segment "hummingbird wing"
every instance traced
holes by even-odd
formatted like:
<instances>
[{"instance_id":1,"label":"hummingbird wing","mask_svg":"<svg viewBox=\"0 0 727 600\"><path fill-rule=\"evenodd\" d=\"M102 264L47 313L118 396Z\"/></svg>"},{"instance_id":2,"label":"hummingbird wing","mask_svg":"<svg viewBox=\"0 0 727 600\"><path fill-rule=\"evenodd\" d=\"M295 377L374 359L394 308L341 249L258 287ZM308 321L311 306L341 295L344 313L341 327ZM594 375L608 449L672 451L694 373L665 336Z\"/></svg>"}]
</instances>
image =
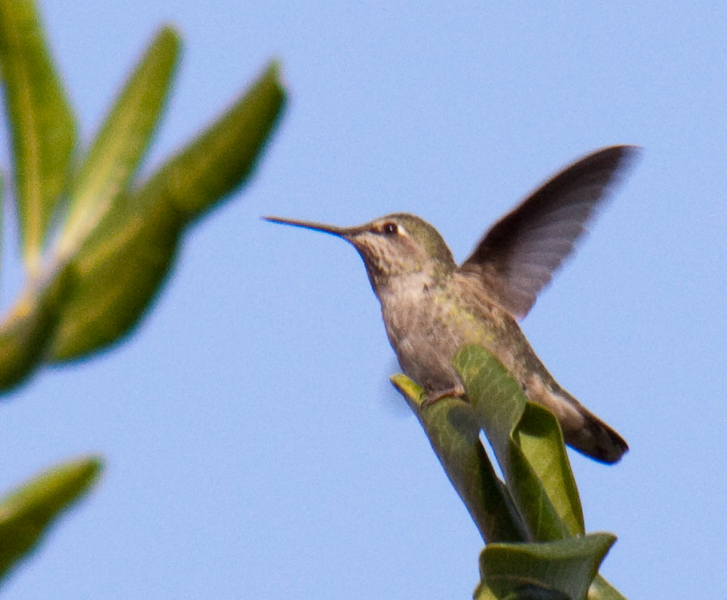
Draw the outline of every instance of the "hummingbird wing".
<instances>
[{"instance_id":1,"label":"hummingbird wing","mask_svg":"<svg viewBox=\"0 0 727 600\"><path fill-rule=\"evenodd\" d=\"M540 290L549 283L553 274L574 248L574 242L582 233L595 208L604 200L609 190L619 179L619 174L636 156L639 147L622 145L601 149L572 164L548 181L502 218L487 232L471 255L460 268L461 273L479 278L487 290L502 306L518 318L525 317L533 305Z\"/></svg>"}]
</instances>

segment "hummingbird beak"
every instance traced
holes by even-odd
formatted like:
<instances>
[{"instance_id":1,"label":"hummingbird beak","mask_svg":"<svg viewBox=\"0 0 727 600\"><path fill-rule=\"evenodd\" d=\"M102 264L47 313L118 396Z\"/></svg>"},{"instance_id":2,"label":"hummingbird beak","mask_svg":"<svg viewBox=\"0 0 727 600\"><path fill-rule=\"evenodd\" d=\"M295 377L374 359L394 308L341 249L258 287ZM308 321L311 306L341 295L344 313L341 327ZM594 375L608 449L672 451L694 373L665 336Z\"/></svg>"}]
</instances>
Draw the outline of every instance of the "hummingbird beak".
<instances>
[{"instance_id":1,"label":"hummingbird beak","mask_svg":"<svg viewBox=\"0 0 727 600\"><path fill-rule=\"evenodd\" d=\"M351 231L347 228L343 228L335 226L312 222L274 217L263 217L263 219L270 222L304 228L319 231L348 239Z\"/></svg>"}]
</instances>

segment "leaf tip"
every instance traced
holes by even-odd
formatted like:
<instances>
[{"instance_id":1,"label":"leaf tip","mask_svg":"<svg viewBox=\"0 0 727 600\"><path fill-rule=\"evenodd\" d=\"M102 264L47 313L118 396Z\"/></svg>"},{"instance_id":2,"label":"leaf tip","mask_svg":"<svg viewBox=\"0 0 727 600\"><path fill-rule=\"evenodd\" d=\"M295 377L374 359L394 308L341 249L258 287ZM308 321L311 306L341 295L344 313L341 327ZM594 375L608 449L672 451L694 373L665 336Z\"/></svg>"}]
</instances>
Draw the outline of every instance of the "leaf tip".
<instances>
[{"instance_id":1,"label":"leaf tip","mask_svg":"<svg viewBox=\"0 0 727 600\"><path fill-rule=\"evenodd\" d=\"M167 42L178 46L182 44L182 35L179 29L172 23L168 22L169 23L163 23L158 29L154 37L159 40L163 40Z\"/></svg>"},{"instance_id":2,"label":"leaf tip","mask_svg":"<svg viewBox=\"0 0 727 600\"><path fill-rule=\"evenodd\" d=\"M424 401L425 397L423 389L404 374L399 373L390 377L390 381L395 388L405 399L411 408L416 412L420 409Z\"/></svg>"}]
</instances>

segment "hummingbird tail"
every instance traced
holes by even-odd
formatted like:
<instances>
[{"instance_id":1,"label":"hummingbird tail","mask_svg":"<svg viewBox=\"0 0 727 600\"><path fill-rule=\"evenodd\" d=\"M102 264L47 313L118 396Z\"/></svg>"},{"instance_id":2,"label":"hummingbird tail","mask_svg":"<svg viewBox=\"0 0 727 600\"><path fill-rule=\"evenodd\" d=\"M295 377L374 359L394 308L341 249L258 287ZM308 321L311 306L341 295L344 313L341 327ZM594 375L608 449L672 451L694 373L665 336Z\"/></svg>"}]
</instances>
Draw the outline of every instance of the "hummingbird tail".
<instances>
[{"instance_id":1,"label":"hummingbird tail","mask_svg":"<svg viewBox=\"0 0 727 600\"><path fill-rule=\"evenodd\" d=\"M617 432L586 409L580 406L584 420L584 426L575 431L563 431L566 443L581 453L602 463L613 464L619 461L629 448L627 443Z\"/></svg>"},{"instance_id":2,"label":"hummingbird tail","mask_svg":"<svg viewBox=\"0 0 727 600\"><path fill-rule=\"evenodd\" d=\"M565 443L581 453L597 461L608 464L617 463L629 449L627 443L618 433L583 406L570 394L558 386L555 382L551 382L551 389L546 388L538 378L531 378L528 384L528 398L547 407L559 420L564 437Z\"/></svg>"}]
</instances>

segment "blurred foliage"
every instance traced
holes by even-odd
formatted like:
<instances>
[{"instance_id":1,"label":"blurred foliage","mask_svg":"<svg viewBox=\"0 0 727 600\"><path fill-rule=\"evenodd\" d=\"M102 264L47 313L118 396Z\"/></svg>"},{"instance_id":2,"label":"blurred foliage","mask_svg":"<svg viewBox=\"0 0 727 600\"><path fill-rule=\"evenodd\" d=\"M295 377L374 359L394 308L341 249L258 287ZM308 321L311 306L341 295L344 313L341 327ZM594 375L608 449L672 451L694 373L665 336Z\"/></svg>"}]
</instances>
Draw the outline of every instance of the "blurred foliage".
<instances>
[{"instance_id":1,"label":"blurred foliage","mask_svg":"<svg viewBox=\"0 0 727 600\"><path fill-rule=\"evenodd\" d=\"M120 341L131 332L152 304L167 276L186 228L248 180L282 113L286 98L276 62L271 63L226 112L141 183L135 179L164 111L179 60L181 40L172 27L161 27L124 85L88 148L79 148L77 120L48 47L38 10L33 0L0 0L0 60L5 115L10 136L14 197L26 284L22 293L0 321L0 394L22 383L45 362L55 363L86 357ZM37 546L48 528L64 510L85 495L103 467L99 458L87 458L58 465L7 496L0 505L0 577Z\"/></svg>"},{"instance_id":2,"label":"blurred foliage","mask_svg":"<svg viewBox=\"0 0 727 600\"><path fill-rule=\"evenodd\" d=\"M253 85L225 113L141 183L135 178L164 111L178 64L181 44L179 36L171 27L161 27L130 76L86 151L77 149L77 122L52 60L34 2L26 0L0 1L0 48L6 116L11 137L16 211L19 217L21 248L27 279L25 291L0 323L0 392L21 383L44 362L61 362L82 358L118 342L131 331L152 304L171 267L185 228L248 180L281 114L286 100L277 63L271 63Z\"/></svg>"},{"instance_id":3,"label":"blurred foliage","mask_svg":"<svg viewBox=\"0 0 727 600\"><path fill-rule=\"evenodd\" d=\"M475 592L476 600L557 599L624 600L622 596L596 572L616 536L606 533L586 534L580 501L557 419L543 407L527 402L520 386L495 357L479 346L461 348L454 362L467 391L467 400L447 397L429 405L422 389L402 374L391 378L418 417L447 475L470 513L486 544L480 558L481 580ZM485 434L505 480L498 477L480 439L481 431Z\"/></svg>"},{"instance_id":4,"label":"blurred foliage","mask_svg":"<svg viewBox=\"0 0 727 600\"><path fill-rule=\"evenodd\" d=\"M62 463L47 470L7 495L0 500L0 577L5 577L9 570L36 548L55 520L67 509L88 492L100 475L102 463L98 457L88 457Z\"/></svg>"}]
</instances>

